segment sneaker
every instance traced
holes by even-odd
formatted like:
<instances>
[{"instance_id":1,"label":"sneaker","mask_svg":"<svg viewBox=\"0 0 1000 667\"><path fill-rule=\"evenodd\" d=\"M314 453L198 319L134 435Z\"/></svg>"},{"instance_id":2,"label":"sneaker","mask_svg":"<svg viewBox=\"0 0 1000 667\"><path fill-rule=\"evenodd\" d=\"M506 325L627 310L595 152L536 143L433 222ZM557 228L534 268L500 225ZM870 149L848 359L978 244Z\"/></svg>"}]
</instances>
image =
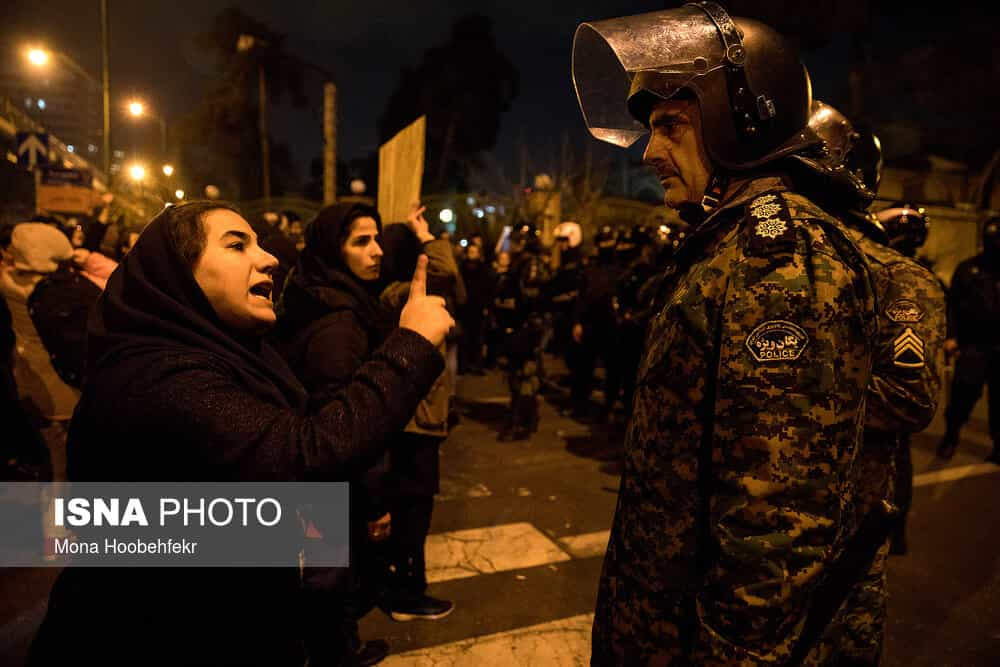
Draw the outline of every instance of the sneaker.
<instances>
[{"instance_id":1,"label":"sneaker","mask_svg":"<svg viewBox=\"0 0 1000 667\"><path fill-rule=\"evenodd\" d=\"M390 615L393 620L401 622L416 620L437 620L447 617L454 609L454 602L443 600L424 595L414 600L394 604L391 610Z\"/></svg>"}]
</instances>

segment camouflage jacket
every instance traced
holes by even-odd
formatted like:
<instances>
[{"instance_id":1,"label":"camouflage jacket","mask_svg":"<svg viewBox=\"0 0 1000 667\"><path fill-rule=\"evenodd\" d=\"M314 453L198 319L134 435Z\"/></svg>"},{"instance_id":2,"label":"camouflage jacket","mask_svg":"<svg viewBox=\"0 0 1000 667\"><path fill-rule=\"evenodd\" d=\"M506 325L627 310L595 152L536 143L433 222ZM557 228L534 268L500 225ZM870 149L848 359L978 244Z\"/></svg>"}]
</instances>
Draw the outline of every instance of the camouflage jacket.
<instances>
[{"instance_id":1,"label":"camouflage jacket","mask_svg":"<svg viewBox=\"0 0 1000 667\"><path fill-rule=\"evenodd\" d=\"M851 235L868 260L875 283L879 307L873 376L868 390L865 443L857 468L860 490L858 507L862 515L872 509L875 503L892 498L893 452L899 434L917 432L924 429L935 416L940 388L939 370L943 364L943 342L946 335L946 307L944 293L937 278L918 263L852 229Z\"/></svg>"},{"instance_id":2,"label":"camouflage jacket","mask_svg":"<svg viewBox=\"0 0 1000 667\"><path fill-rule=\"evenodd\" d=\"M934 417L940 388L939 371L943 362L943 343L946 333L946 309L945 296L940 283L932 273L916 261L872 240L855 230L850 231L857 244L867 257L875 281L879 306L879 332L876 342L876 355L869 393L866 427L879 431L913 433L923 430Z\"/></svg>"},{"instance_id":3,"label":"camouflage jacket","mask_svg":"<svg viewBox=\"0 0 1000 667\"><path fill-rule=\"evenodd\" d=\"M616 512L601 579L593 633L593 664L781 665L799 636L811 595L854 530L852 466L861 441L866 390L871 376L876 319L873 281L864 258L841 223L801 196L787 191L779 178L756 179L706 220L685 242L664 272L649 327L626 441L625 464Z\"/></svg>"},{"instance_id":4,"label":"camouflage jacket","mask_svg":"<svg viewBox=\"0 0 1000 667\"><path fill-rule=\"evenodd\" d=\"M935 415L940 387L938 372L942 364L946 313L943 289L937 278L916 261L900 254L852 227L850 234L868 260L876 286L879 329L875 341L873 375L868 388L865 435L854 468L855 508L858 523L867 515L884 512L894 497L896 448L907 445L900 442L899 434L921 431ZM886 617L885 564L889 541L886 534L886 542L877 553L866 576L854 582L805 661L805 665L877 664L882 647ZM844 594L844 588L832 583L821 594L837 597Z\"/></svg>"}]
</instances>

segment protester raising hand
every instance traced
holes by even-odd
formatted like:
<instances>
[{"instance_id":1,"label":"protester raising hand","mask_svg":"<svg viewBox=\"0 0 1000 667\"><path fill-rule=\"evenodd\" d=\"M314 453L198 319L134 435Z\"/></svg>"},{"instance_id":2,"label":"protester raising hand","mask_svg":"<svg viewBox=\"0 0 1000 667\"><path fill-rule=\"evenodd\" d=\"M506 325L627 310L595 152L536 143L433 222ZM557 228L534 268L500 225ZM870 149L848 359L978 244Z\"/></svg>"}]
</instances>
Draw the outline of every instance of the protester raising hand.
<instances>
[{"instance_id":1,"label":"protester raising hand","mask_svg":"<svg viewBox=\"0 0 1000 667\"><path fill-rule=\"evenodd\" d=\"M426 210L426 206L421 206L419 202L414 202L411 206L411 211L406 222L407 226L411 229L422 244L435 240L435 237L429 232L429 224L423 216L423 214Z\"/></svg>"},{"instance_id":2,"label":"protester raising hand","mask_svg":"<svg viewBox=\"0 0 1000 667\"><path fill-rule=\"evenodd\" d=\"M409 295L400 316L399 326L416 332L436 346L442 343L446 335L454 325L454 321L445 307L445 301L442 297L428 296L426 288L428 259L426 255L421 255L419 259L410 284Z\"/></svg>"}]
</instances>

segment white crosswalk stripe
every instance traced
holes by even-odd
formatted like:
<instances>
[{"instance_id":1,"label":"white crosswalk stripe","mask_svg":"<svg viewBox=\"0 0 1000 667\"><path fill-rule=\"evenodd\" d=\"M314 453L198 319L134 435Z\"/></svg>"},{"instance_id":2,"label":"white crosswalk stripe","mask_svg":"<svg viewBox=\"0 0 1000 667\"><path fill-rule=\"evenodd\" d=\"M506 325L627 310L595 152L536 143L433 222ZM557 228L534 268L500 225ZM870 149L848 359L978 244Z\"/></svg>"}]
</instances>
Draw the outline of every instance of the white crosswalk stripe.
<instances>
[{"instance_id":1,"label":"white crosswalk stripe","mask_svg":"<svg viewBox=\"0 0 1000 667\"><path fill-rule=\"evenodd\" d=\"M569 618L501 633L472 638L426 649L416 650L389 657L382 664L388 667L481 667L485 665L519 665L529 667L569 667L589 664L591 627L593 622L593 614L583 614Z\"/></svg>"},{"instance_id":2,"label":"white crosswalk stripe","mask_svg":"<svg viewBox=\"0 0 1000 667\"><path fill-rule=\"evenodd\" d=\"M571 556L530 523L508 524L428 535L425 551L427 581L433 583L531 567L570 560Z\"/></svg>"}]
</instances>

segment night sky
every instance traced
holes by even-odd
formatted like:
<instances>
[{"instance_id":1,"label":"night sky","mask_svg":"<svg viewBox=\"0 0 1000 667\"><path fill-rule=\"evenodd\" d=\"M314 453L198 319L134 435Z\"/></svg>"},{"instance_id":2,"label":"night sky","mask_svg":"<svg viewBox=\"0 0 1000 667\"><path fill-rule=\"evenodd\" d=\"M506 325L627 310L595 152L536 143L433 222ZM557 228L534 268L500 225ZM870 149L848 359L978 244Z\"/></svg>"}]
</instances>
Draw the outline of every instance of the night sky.
<instances>
[{"instance_id":1,"label":"night sky","mask_svg":"<svg viewBox=\"0 0 1000 667\"><path fill-rule=\"evenodd\" d=\"M547 3L526 0L402 2L397 0L370 0L358 4L325 0L260 0L235 3L218 0L130 1L110 0L112 93L116 110L132 93L141 96L173 123L194 108L216 78L214 57L196 46L194 37L205 30L216 12L233 4L287 36L287 49L336 73L339 92L339 159L359 158L377 149L376 120L398 80L401 65L417 64L426 48L446 42L453 20L472 11L492 17L498 46L520 71L520 90L511 110L502 117L497 157L507 165L508 177L516 177L514 158L518 136L523 132L534 160L540 163L557 152L560 134L566 130L576 139L582 138L583 126L573 92L569 68L572 35L579 22L661 9L664 2L577 0L556 11ZM99 0L4 0L8 46L31 36L69 53L95 75L99 76ZM312 109L275 109L273 134L277 140L289 142L301 176L320 149L319 107L321 82L317 76L308 85L313 92ZM908 48L923 39L933 40L951 29L941 22L956 18L959 4L951 3L946 10L913 10L898 15L885 9L877 24L885 36L876 47L882 49ZM822 49L803 54L812 75L815 97L846 105L850 36L840 34ZM113 128L127 122L121 115L113 116Z\"/></svg>"}]
</instances>

